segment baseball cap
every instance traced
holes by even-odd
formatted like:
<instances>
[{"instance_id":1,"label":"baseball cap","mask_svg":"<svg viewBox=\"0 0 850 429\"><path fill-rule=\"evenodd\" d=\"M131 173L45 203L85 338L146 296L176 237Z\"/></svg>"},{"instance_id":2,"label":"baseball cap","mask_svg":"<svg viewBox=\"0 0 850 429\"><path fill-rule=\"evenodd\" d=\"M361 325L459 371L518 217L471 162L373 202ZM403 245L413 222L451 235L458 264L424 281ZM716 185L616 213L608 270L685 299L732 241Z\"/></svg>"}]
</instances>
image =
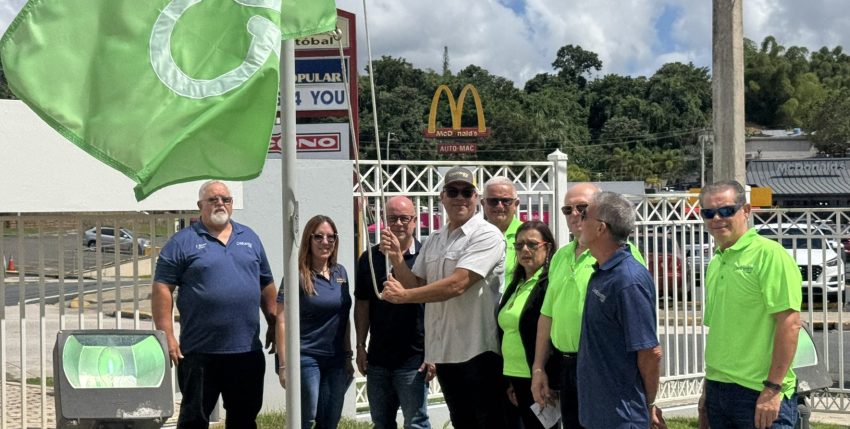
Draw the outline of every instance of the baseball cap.
<instances>
[{"instance_id":1,"label":"baseball cap","mask_svg":"<svg viewBox=\"0 0 850 429\"><path fill-rule=\"evenodd\" d=\"M449 170L445 175L443 180L444 186L454 182L462 182L467 183L475 187L475 183L473 174L467 169L462 167L454 167Z\"/></svg>"}]
</instances>

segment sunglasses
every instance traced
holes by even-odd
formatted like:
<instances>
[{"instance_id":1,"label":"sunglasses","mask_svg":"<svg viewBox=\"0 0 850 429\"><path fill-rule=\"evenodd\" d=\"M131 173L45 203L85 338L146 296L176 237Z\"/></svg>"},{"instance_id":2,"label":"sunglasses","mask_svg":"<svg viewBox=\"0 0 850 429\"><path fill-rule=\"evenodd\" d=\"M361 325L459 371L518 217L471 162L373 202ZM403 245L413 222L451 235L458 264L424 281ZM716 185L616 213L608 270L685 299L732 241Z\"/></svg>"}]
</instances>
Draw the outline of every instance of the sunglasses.
<instances>
[{"instance_id":1,"label":"sunglasses","mask_svg":"<svg viewBox=\"0 0 850 429\"><path fill-rule=\"evenodd\" d=\"M561 212L566 216L570 216L574 210L579 214L581 214L585 212L589 204L578 204L576 205L566 205L561 207Z\"/></svg>"},{"instance_id":2,"label":"sunglasses","mask_svg":"<svg viewBox=\"0 0 850 429\"><path fill-rule=\"evenodd\" d=\"M549 244L546 242L527 241L523 242L515 242L513 246L516 251L520 251L524 248L527 247L529 250L534 251L540 247Z\"/></svg>"},{"instance_id":3,"label":"sunglasses","mask_svg":"<svg viewBox=\"0 0 850 429\"><path fill-rule=\"evenodd\" d=\"M414 216L400 215L402 216L389 216L388 215L387 220L389 224L394 224L399 221L403 224L407 224L408 223L414 219Z\"/></svg>"},{"instance_id":4,"label":"sunglasses","mask_svg":"<svg viewBox=\"0 0 850 429\"><path fill-rule=\"evenodd\" d=\"M700 211L700 216L707 220L713 219L716 215L722 218L728 218L734 215L743 205L737 204L736 205L732 205L720 207L715 209L702 208Z\"/></svg>"},{"instance_id":5,"label":"sunglasses","mask_svg":"<svg viewBox=\"0 0 850 429\"><path fill-rule=\"evenodd\" d=\"M475 193L475 189L470 187L460 189L452 187L447 187L443 189L445 193L448 198L457 198L460 194L463 198L467 199L471 198Z\"/></svg>"},{"instance_id":6,"label":"sunglasses","mask_svg":"<svg viewBox=\"0 0 850 429\"><path fill-rule=\"evenodd\" d=\"M322 243L325 239L330 244L334 244L337 240L339 234L321 234L317 233L311 235L313 241L318 244Z\"/></svg>"},{"instance_id":7,"label":"sunglasses","mask_svg":"<svg viewBox=\"0 0 850 429\"><path fill-rule=\"evenodd\" d=\"M216 204L220 200L223 204L228 205L232 204L233 200L233 198L231 197L227 197L218 196L214 197L210 197L205 200L208 204Z\"/></svg>"},{"instance_id":8,"label":"sunglasses","mask_svg":"<svg viewBox=\"0 0 850 429\"><path fill-rule=\"evenodd\" d=\"M493 197L493 198L484 198L485 203L491 207L496 207L501 204L501 205L506 207L514 203L517 200L514 198L498 198Z\"/></svg>"}]
</instances>

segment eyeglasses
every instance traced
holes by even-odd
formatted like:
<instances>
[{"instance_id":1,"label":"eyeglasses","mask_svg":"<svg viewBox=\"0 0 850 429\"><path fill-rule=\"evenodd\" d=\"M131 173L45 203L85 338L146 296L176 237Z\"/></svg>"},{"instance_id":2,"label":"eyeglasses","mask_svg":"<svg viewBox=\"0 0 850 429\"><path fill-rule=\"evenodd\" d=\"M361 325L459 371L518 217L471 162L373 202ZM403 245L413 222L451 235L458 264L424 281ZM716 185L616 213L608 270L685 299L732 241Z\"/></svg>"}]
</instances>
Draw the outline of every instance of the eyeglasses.
<instances>
[{"instance_id":1,"label":"eyeglasses","mask_svg":"<svg viewBox=\"0 0 850 429\"><path fill-rule=\"evenodd\" d=\"M594 217L588 216L588 214L587 210L585 210L581 212L581 221L583 222L587 220L589 218L597 220L599 222L607 225L607 224L604 220Z\"/></svg>"},{"instance_id":2,"label":"eyeglasses","mask_svg":"<svg viewBox=\"0 0 850 429\"><path fill-rule=\"evenodd\" d=\"M493 197L484 199L485 203L491 207L496 207L501 204L501 205L506 207L513 204L516 200L516 198L497 198Z\"/></svg>"},{"instance_id":3,"label":"eyeglasses","mask_svg":"<svg viewBox=\"0 0 850 429\"><path fill-rule=\"evenodd\" d=\"M337 240L339 234L321 234L317 233L311 235L313 241L318 244L323 242L325 239L330 244L334 244Z\"/></svg>"},{"instance_id":4,"label":"eyeglasses","mask_svg":"<svg viewBox=\"0 0 850 429\"><path fill-rule=\"evenodd\" d=\"M743 205L737 204L736 205L732 205L720 207L715 209L701 208L700 214L703 218L708 220L713 219L717 214L722 218L728 218L734 215Z\"/></svg>"},{"instance_id":5,"label":"eyeglasses","mask_svg":"<svg viewBox=\"0 0 850 429\"><path fill-rule=\"evenodd\" d=\"M539 247L544 246L549 243L545 242L529 241L523 242L515 242L513 246L516 251L520 251L524 248L527 247L529 250L534 251Z\"/></svg>"},{"instance_id":6,"label":"eyeglasses","mask_svg":"<svg viewBox=\"0 0 850 429\"><path fill-rule=\"evenodd\" d=\"M565 205L561 207L562 213L566 216L570 216L574 210L579 214L583 214L586 210L589 204L578 204L576 205Z\"/></svg>"},{"instance_id":7,"label":"eyeglasses","mask_svg":"<svg viewBox=\"0 0 850 429\"><path fill-rule=\"evenodd\" d=\"M475 189L470 187L460 189L452 187L447 187L443 189L445 193L448 198L457 198L460 194L463 198L467 199L471 198L475 193Z\"/></svg>"},{"instance_id":8,"label":"eyeglasses","mask_svg":"<svg viewBox=\"0 0 850 429\"><path fill-rule=\"evenodd\" d=\"M401 216L388 216L387 219L388 223L392 225L393 224L400 221L402 224L406 224L410 222L414 219L414 216L411 216L403 215Z\"/></svg>"},{"instance_id":9,"label":"eyeglasses","mask_svg":"<svg viewBox=\"0 0 850 429\"><path fill-rule=\"evenodd\" d=\"M232 204L233 200L233 198L228 196L217 196L215 197L211 197L206 199L205 201L209 204L217 204L220 200L222 204L228 205Z\"/></svg>"}]
</instances>

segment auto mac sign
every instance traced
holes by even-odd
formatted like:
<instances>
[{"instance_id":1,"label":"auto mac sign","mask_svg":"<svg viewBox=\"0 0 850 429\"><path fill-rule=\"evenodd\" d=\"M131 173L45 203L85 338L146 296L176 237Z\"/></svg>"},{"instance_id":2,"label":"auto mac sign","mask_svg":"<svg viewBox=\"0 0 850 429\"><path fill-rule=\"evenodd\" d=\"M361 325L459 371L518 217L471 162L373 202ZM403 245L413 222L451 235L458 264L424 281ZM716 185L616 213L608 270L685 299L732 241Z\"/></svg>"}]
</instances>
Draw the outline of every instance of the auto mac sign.
<instances>
[{"instance_id":1,"label":"auto mac sign","mask_svg":"<svg viewBox=\"0 0 850 429\"><path fill-rule=\"evenodd\" d=\"M347 110L345 83L341 62L339 58L311 58L297 58L295 66L296 78L296 85L295 102L297 111L320 111ZM346 70L349 70L348 61L346 56Z\"/></svg>"}]
</instances>

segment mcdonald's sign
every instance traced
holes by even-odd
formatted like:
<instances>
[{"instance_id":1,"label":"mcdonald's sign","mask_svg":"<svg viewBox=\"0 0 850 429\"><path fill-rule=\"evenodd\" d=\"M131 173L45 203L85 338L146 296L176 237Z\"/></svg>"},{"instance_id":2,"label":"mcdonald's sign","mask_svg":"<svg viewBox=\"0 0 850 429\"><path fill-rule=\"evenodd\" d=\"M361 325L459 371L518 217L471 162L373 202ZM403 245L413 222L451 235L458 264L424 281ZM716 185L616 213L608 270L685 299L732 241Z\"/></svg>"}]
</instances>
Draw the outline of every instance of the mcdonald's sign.
<instances>
[{"instance_id":1,"label":"mcdonald's sign","mask_svg":"<svg viewBox=\"0 0 850 429\"><path fill-rule=\"evenodd\" d=\"M424 134L425 137L438 139L447 138L455 139L462 138L476 138L489 136L490 130L486 126L483 108L479 94L473 85L467 84L462 89L456 101L450 89L445 85L440 85L437 89L433 97L429 117L428 127ZM461 116L466 96L470 91L472 95L476 106L478 124L477 128L473 127L461 127ZM452 128L436 128L436 122L437 110L441 96L444 92L447 96L452 120Z\"/></svg>"}]
</instances>

